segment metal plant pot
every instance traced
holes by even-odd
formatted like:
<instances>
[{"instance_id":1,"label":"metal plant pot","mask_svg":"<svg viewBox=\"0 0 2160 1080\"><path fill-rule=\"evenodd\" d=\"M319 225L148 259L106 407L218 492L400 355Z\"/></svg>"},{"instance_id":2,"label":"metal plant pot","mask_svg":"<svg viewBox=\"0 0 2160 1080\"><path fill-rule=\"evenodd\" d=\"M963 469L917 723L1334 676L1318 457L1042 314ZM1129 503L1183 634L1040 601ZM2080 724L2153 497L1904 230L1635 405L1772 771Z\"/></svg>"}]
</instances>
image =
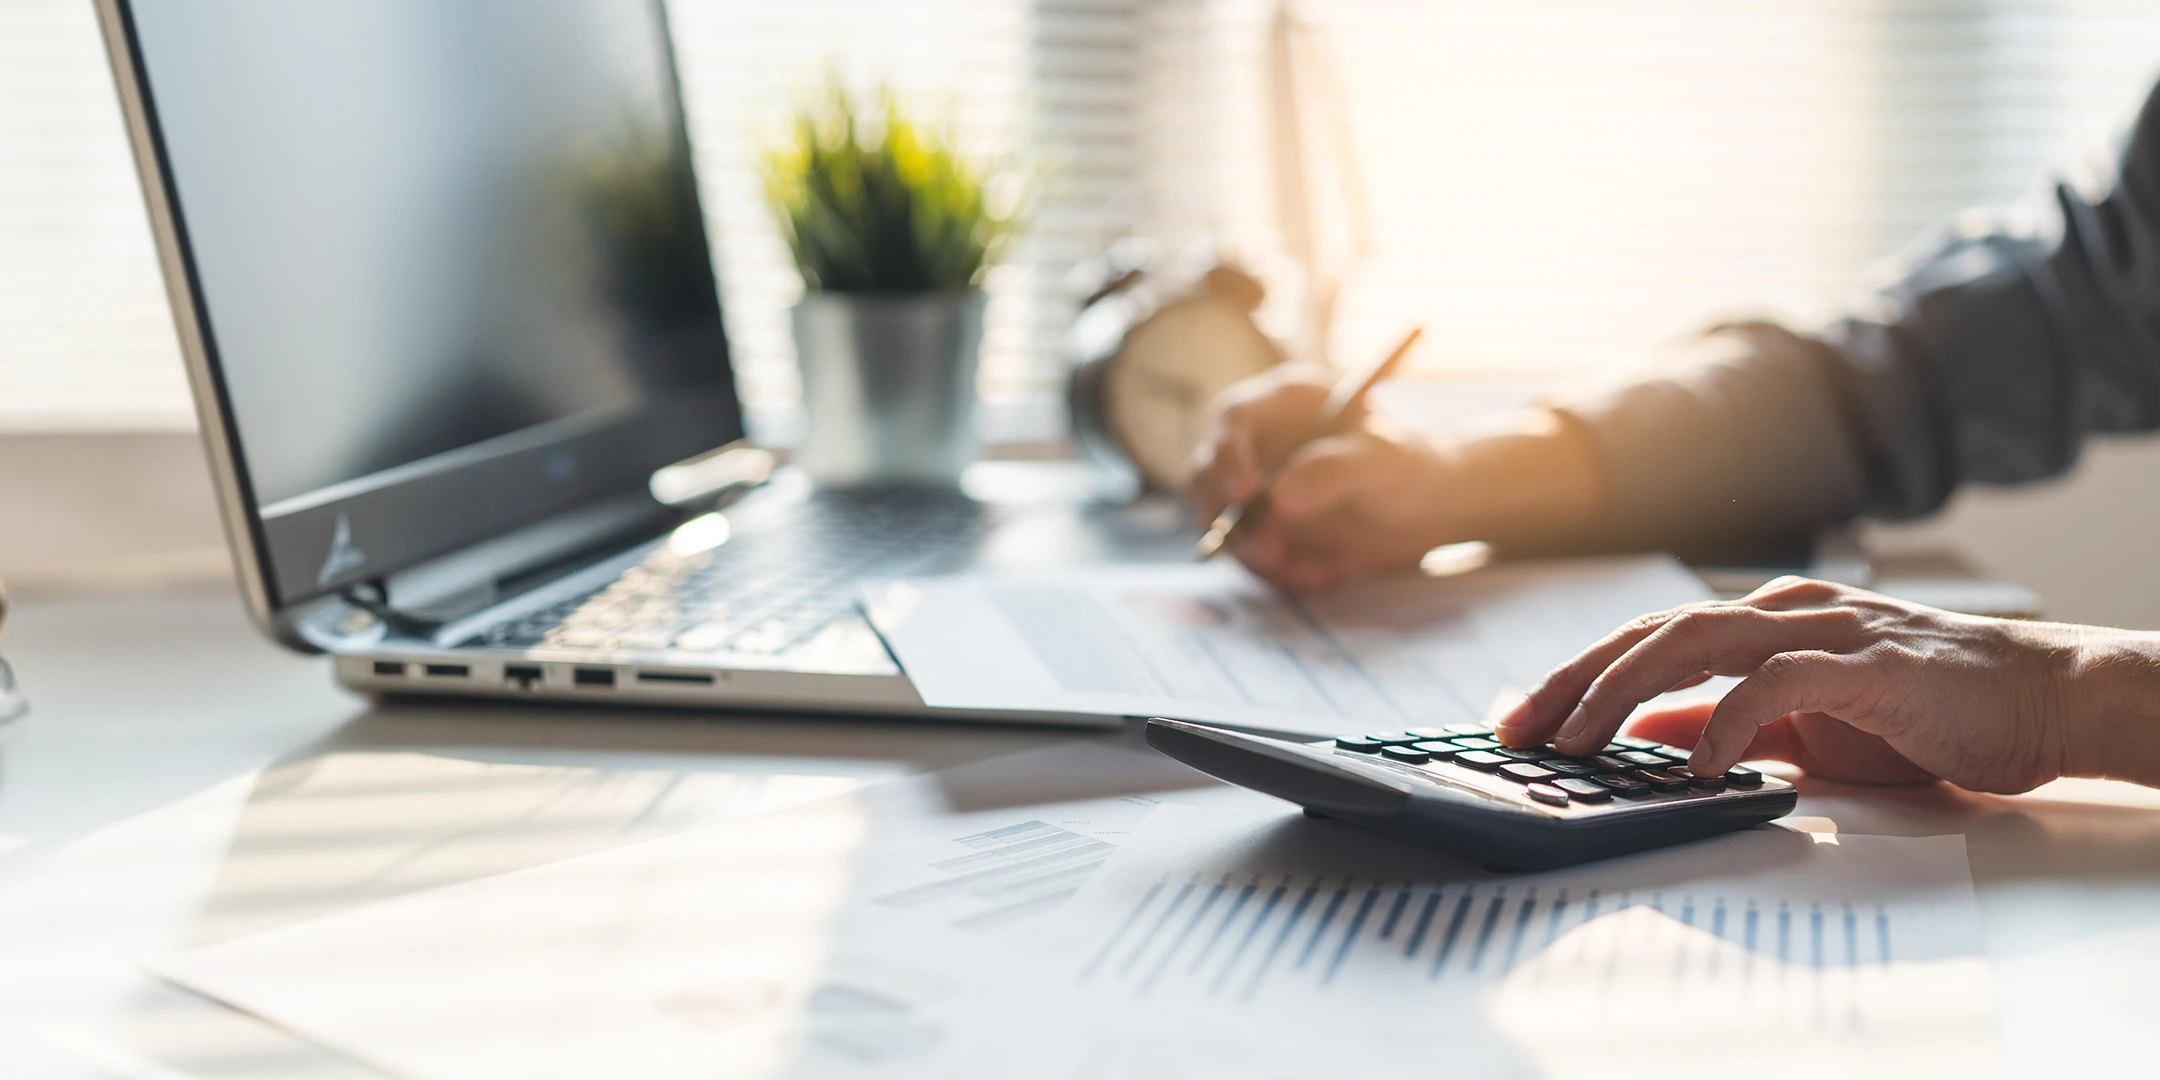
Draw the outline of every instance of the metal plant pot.
<instances>
[{"instance_id":1,"label":"metal plant pot","mask_svg":"<svg viewBox=\"0 0 2160 1080\"><path fill-rule=\"evenodd\" d=\"M816 481L833 486L884 484L954 484L974 454L976 383L985 301L980 290L963 292L907 294L808 293L792 310L808 431L796 458Z\"/></svg>"}]
</instances>

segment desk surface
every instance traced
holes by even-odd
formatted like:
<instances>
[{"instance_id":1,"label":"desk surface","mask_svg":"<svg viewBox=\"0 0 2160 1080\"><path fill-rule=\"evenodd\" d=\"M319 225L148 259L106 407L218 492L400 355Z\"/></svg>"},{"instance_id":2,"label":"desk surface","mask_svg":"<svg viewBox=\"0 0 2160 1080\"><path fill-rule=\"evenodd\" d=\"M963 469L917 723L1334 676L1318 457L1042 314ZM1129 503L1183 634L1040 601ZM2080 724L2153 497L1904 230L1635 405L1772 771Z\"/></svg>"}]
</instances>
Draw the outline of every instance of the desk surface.
<instances>
[{"instance_id":1,"label":"desk surface","mask_svg":"<svg viewBox=\"0 0 2160 1080\"><path fill-rule=\"evenodd\" d=\"M34 705L31 715L0 730L0 1075L31 1077L365 1077L375 1073L140 973L137 958L178 946L233 937L404 893L607 848L824 796L860 784L1035 746L1071 733L832 718L424 705L372 706L332 688L325 663L283 653L253 634L230 594L199 593L24 599L7 645ZM2159 1047L2150 1019L2160 1012L2160 792L2094 782L2066 782L2020 798L1977 796L1950 789L1871 790L1807 783L1798 814L1816 829L1911 835L1966 834L2015 1075L2126 1061Z\"/></svg>"}]
</instances>

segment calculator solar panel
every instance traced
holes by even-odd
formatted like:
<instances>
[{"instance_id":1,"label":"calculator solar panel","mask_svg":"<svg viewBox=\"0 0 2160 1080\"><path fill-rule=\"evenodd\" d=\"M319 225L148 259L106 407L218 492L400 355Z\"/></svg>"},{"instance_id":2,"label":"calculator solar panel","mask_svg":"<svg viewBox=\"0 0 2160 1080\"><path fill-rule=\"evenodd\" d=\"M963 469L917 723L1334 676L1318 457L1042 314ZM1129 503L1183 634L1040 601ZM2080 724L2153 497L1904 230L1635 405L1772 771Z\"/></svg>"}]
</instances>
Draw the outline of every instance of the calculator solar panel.
<instances>
[{"instance_id":1,"label":"calculator solar panel","mask_svg":"<svg viewBox=\"0 0 2160 1080\"><path fill-rule=\"evenodd\" d=\"M1305 743L1256 736L1207 725L1157 718L1147 724L1149 745L1202 772L1300 804L1313 815L1336 818L1505 869L1544 869L1690 840L1773 819L1791 811L1798 795L1788 782L1742 766L1708 777L1689 771L1686 751L1623 735L1588 757L1565 755L1550 747L1510 748L1500 744L1485 725L1469 724L1376 733Z\"/></svg>"}]
</instances>

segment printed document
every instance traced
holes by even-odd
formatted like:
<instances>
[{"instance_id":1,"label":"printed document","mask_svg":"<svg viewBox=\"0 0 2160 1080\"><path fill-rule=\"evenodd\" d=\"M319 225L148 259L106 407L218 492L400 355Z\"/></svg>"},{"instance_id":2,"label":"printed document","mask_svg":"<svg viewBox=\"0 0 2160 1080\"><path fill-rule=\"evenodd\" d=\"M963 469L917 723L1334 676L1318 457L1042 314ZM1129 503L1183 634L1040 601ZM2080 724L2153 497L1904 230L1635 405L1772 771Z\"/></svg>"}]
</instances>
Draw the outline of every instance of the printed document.
<instances>
[{"instance_id":1,"label":"printed document","mask_svg":"<svg viewBox=\"0 0 2160 1080\"><path fill-rule=\"evenodd\" d=\"M1321 736L1485 720L1496 702L1536 684L1550 668L1637 615L1712 597L1699 580L1668 556L1646 556L1507 564L1442 578L1411 574L1356 584L1313 599L1294 601L1227 563L1131 566L1050 573L969 575L870 586L864 602L872 621L927 704L941 707L1177 718L1276 732Z\"/></svg>"}]
</instances>

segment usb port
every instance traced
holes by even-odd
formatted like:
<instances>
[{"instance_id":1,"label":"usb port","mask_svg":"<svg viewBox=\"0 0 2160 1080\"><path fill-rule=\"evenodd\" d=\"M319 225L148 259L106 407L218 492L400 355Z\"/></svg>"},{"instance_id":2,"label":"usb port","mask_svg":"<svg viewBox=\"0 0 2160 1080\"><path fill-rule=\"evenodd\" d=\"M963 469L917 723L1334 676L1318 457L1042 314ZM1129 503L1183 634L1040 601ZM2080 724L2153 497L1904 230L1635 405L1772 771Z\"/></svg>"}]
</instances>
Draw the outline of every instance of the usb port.
<instances>
[{"instance_id":1,"label":"usb port","mask_svg":"<svg viewBox=\"0 0 2160 1080\"><path fill-rule=\"evenodd\" d=\"M574 684L583 687L613 687L616 682L616 673L613 669L580 667L575 669L573 675Z\"/></svg>"},{"instance_id":2,"label":"usb port","mask_svg":"<svg viewBox=\"0 0 2160 1080\"><path fill-rule=\"evenodd\" d=\"M530 689L542 682L544 677L543 669L539 665L507 664L503 668L505 683L524 689Z\"/></svg>"},{"instance_id":3,"label":"usb port","mask_svg":"<svg viewBox=\"0 0 2160 1080\"><path fill-rule=\"evenodd\" d=\"M433 677L450 677L463 678L470 676L470 666L463 664L446 664L430 663L424 667L426 675Z\"/></svg>"},{"instance_id":4,"label":"usb port","mask_svg":"<svg viewBox=\"0 0 2160 1080\"><path fill-rule=\"evenodd\" d=\"M641 671L635 676L640 683L682 684L687 685L712 685L715 680L713 674L706 673L652 671Z\"/></svg>"},{"instance_id":5,"label":"usb port","mask_svg":"<svg viewBox=\"0 0 2160 1080\"><path fill-rule=\"evenodd\" d=\"M404 676L407 671L407 666L404 662L388 661L375 661L373 665L373 673L378 676Z\"/></svg>"}]
</instances>

